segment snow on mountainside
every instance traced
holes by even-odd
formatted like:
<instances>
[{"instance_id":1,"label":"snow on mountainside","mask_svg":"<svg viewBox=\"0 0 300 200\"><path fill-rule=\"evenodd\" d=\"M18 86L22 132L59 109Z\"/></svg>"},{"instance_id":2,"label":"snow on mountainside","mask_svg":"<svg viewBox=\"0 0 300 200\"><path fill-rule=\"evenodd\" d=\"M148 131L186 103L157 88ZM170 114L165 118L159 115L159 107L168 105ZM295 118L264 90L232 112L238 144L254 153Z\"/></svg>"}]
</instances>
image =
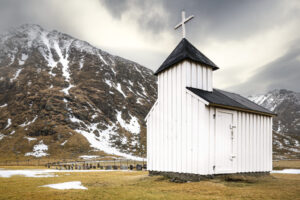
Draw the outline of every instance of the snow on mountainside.
<instances>
[{"instance_id":1,"label":"snow on mountainside","mask_svg":"<svg viewBox=\"0 0 300 200\"><path fill-rule=\"evenodd\" d=\"M274 112L278 115L274 120L274 130L281 133L288 133L293 134L300 135L300 93L298 93L281 89L283 90L274 90L263 95L258 95L250 96L249 99L258 104Z\"/></svg>"},{"instance_id":2,"label":"snow on mountainside","mask_svg":"<svg viewBox=\"0 0 300 200\"><path fill-rule=\"evenodd\" d=\"M254 102L276 113L277 115L273 120L273 150L275 158L300 158L300 147L299 143L300 139L300 93L295 92L283 89L280 90L276 89L265 94L259 95L253 95L248 98Z\"/></svg>"},{"instance_id":3,"label":"snow on mountainside","mask_svg":"<svg viewBox=\"0 0 300 200\"><path fill-rule=\"evenodd\" d=\"M56 31L48 31L37 25L24 25L0 35L0 151L20 157L33 155L67 156L72 157L95 151L102 155L115 155L135 159L145 156L145 150L146 132L144 118L156 99L156 79L152 71L134 62L113 55L94 47L88 43ZM44 153L45 147L47 145L47 153ZM25 138L35 138L35 140L29 140ZM45 146L40 150L41 143Z\"/></svg>"}]
</instances>

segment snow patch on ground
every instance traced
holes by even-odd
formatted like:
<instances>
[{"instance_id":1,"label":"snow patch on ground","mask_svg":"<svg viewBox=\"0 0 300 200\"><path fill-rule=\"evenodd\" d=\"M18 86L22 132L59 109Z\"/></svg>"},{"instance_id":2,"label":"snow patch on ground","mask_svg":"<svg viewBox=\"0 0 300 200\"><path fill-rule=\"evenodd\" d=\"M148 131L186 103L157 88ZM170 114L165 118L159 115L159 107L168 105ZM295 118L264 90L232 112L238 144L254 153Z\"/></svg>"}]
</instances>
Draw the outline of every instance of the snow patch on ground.
<instances>
[{"instance_id":1,"label":"snow patch on ground","mask_svg":"<svg viewBox=\"0 0 300 200\"><path fill-rule=\"evenodd\" d=\"M79 67L80 71L83 67L84 63L84 59L82 58L80 60Z\"/></svg>"},{"instance_id":2,"label":"snow patch on ground","mask_svg":"<svg viewBox=\"0 0 300 200\"><path fill-rule=\"evenodd\" d=\"M27 54L23 54L22 52L21 59L19 61L19 65L24 65L26 60L28 59L28 55Z\"/></svg>"},{"instance_id":3,"label":"snow patch on ground","mask_svg":"<svg viewBox=\"0 0 300 200\"><path fill-rule=\"evenodd\" d=\"M54 59L51 51L49 39L47 37L48 32L47 34L47 32L43 32L41 35L41 39L45 46L46 46L48 53L48 54L43 50L40 51L43 56L47 62L49 67L51 68L50 72L48 73L52 76L56 76L56 74L53 74L52 71L57 65L57 63Z\"/></svg>"},{"instance_id":4,"label":"snow patch on ground","mask_svg":"<svg viewBox=\"0 0 300 200\"><path fill-rule=\"evenodd\" d=\"M3 129L6 129L10 127L12 123L11 124L11 120L12 119L8 118L6 127Z\"/></svg>"},{"instance_id":5,"label":"snow patch on ground","mask_svg":"<svg viewBox=\"0 0 300 200\"><path fill-rule=\"evenodd\" d=\"M72 41L68 41L66 45L65 43L64 49L65 47L65 57L62 52L62 51L57 42L54 43L54 48L56 51L60 59L59 61L62 65L63 66L62 71L63 75L65 79L65 81L69 83L69 85L68 87L61 90L63 92L67 95L69 95L69 90L73 87L75 86L70 83L70 76L69 61L68 59L69 55L68 53L70 45L71 45Z\"/></svg>"},{"instance_id":6,"label":"snow patch on ground","mask_svg":"<svg viewBox=\"0 0 300 200\"><path fill-rule=\"evenodd\" d=\"M61 142L61 146L64 146L68 141L69 140L65 140L62 144Z\"/></svg>"},{"instance_id":7,"label":"snow patch on ground","mask_svg":"<svg viewBox=\"0 0 300 200\"><path fill-rule=\"evenodd\" d=\"M117 87L116 89L126 98L127 97L124 93L121 88L121 84L119 83L118 82Z\"/></svg>"},{"instance_id":8,"label":"snow patch on ground","mask_svg":"<svg viewBox=\"0 0 300 200\"><path fill-rule=\"evenodd\" d=\"M9 178L12 176L18 175L28 177L40 178L41 177L53 177L57 176L53 174L48 174L50 173L46 170L0 170L0 177Z\"/></svg>"},{"instance_id":9,"label":"snow patch on ground","mask_svg":"<svg viewBox=\"0 0 300 200\"><path fill-rule=\"evenodd\" d=\"M294 140L294 146L296 147L300 147L299 141L295 139Z\"/></svg>"},{"instance_id":10,"label":"snow patch on ground","mask_svg":"<svg viewBox=\"0 0 300 200\"><path fill-rule=\"evenodd\" d=\"M98 53L99 58L103 61L105 65L108 65L106 61L104 59L100 53Z\"/></svg>"},{"instance_id":11,"label":"snow patch on ground","mask_svg":"<svg viewBox=\"0 0 300 200\"><path fill-rule=\"evenodd\" d=\"M0 108L3 108L7 106L7 104L4 104L0 106Z\"/></svg>"},{"instance_id":12,"label":"snow patch on ground","mask_svg":"<svg viewBox=\"0 0 300 200\"><path fill-rule=\"evenodd\" d=\"M283 139L285 145L290 145L290 141L287 139Z\"/></svg>"},{"instance_id":13,"label":"snow patch on ground","mask_svg":"<svg viewBox=\"0 0 300 200\"><path fill-rule=\"evenodd\" d=\"M139 83L140 87L142 88L143 92L144 95L147 96L146 90L144 86L143 85Z\"/></svg>"},{"instance_id":14,"label":"snow patch on ground","mask_svg":"<svg viewBox=\"0 0 300 200\"><path fill-rule=\"evenodd\" d=\"M300 153L300 150L299 150L295 148L289 148L290 151L293 151L298 153L299 151Z\"/></svg>"},{"instance_id":15,"label":"snow patch on ground","mask_svg":"<svg viewBox=\"0 0 300 200\"><path fill-rule=\"evenodd\" d=\"M105 83L111 87L112 87L112 82L110 80L106 79L105 78Z\"/></svg>"},{"instance_id":16,"label":"snow patch on ground","mask_svg":"<svg viewBox=\"0 0 300 200\"><path fill-rule=\"evenodd\" d=\"M0 141L5 137L7 136L5 135L0 133Z\"/></svg>"},{"instance_id":17,"label":"snow patch on ground","mask_svg":"<svg viewBox=\"0 0 300 200\"><path fill-rule=\"evenodd\" d=\"M73 87L75 86L70 83L70 77L69 62L68 58L69 56L68 52L73 40L68 40L63 42L62 45L62 49L59 45L58 41L56 40L51 41L51 45L48 36L48 32L43 32L41 35L41 39L44 44L46 47L46 53L44 49L40 51L41 53L48 63L48 66L51 67L49 74L52 76L56 76L57 75L52 73L53 69L57 67L57 63L60 62L62 66L62 74L65 79L65 81L69 83L69 85L67 88L60 90L63 92L67 95L69 95L69 90ZM51 49L55 51L59 58L59 62L54 61ZM63 54L64 51L64 56Z\"/></svg>"},{"instance_id":18,"label":"snow patch on ground","mask_svg":"<svg viewBox=\"0 0 300 200\"><path fill-rule=\"evenodd\" d=\"M275 170L270 173L275 173L290 174L300 174L300 169L285 169L281 170Z\"/></svg>"},{"instance_id":19,"label":"snow patch on ground","mask_svg":"<svg viewBox=\"0 0 300 200\"><path fill-rule=\"evenodd\" d=\"M22 124L18 126L24 127L29 125L35 122L38 117L37 114L33 120L28 122L25 122Z\"/></svg>"},{"instance_id":20,"label":"snow patch on ground","mask_svg":"<svg viewBox=\"0 0 300 200\"><path fill-rule=\"evenodd\" d=\"M131 116L130 122L128 123L124 120L123 120L122 116L122 112L118 111L120 112L117 112L117 119L120 125L125 129L130 132L134 134L139 134L140 132L140 126L136 117L135 116Z\"/></svg>"},{"instance_id":21,"label":"snow patch on ground","mask_svg":"<svg viewBox=\"0 0 300 200\"><path fill-rule=\"evenodd\" d=\"M58 43L55 40L54 47L54 48L58 55L60 59L59 61L62 65L63 66L62 71L63 74L62 74L65 78L66 81L69 81L70 79L69 67L68 64L69 64L68 57L69 56L68 52L70 43L66 46L66 54L64 57Z\"/></svg>"},{"instance_id":22,"label":"snow patch on ground","mask_svg":"<svg viewBox=\"0 0 300 200\"><path fill-rule=\"evenodd\" d=\"M23 69L18 69L14 75L13 78L10 79L10 82L12 82L17 79L19 75Z\"/></svg>"},{"instance_id":23,"label":"snow patch on ground","mask_svg":"<svg viewBox=\"0 0 300 200\"><path fill-rule=\"evenodd\" d=\"M95 118L99 116L97 115L99 114L95 113L91 116L93 120L94 118L95 120Z\"/></svg>"},{"instance_id":24,"label":"snow patch on ground","mask_svg":"<svg viewBox=\"0 0 300 200\"><path fill-rule=\"evenodd\" d=\"M142 98L137 98L137 103L143 105L142 100Z\"/></svg>"},{"instance_id":25,"label":"snow patch on ground","mask_svg":"<svg viewBox=\"0 0 300 200\"><path fill-rule=\"evenodd\" d=\"M73 116L69 118L71 122L75 123L79 123L82 122L82 121Z\"/></svg>"},{"instance_id":26,"label":"snow patch on ground","mask_svg":"<svg viewBox=\"0 0 300 200\"><path fill-rule=\"evenodd\" d=\"M279 149L280 149L284 148L283 144L279 141L277 140L276 139L273 143L277 145Z\"/></svg>"},{"instance_id":27,"label":"snow patch on ground","mask_svg":"<svg viewBox=\"0 0 300 200\"><path fill-rule=\"evenodd\" d=\"M30 142L38 139L36 138L25 136L24 138L28 140L28 142Z\"/></svg>"},{"instance_id":28,"label":"snow patch on ground","mask_svg":"<svg viewBox=\"0 0 300 200\"><path fill-rule=\"evenodd\" d=\"M70 189L80 189L87 190L87 188L82 185L80 181L73 181L71 182L67 182L55 184L51 184L42 186L40 187L49 187L55 189L63 190Z\"/></svg>"},{"instance_id":29,"label":"snow patch on ground","mask_svg":"<svg viewBox=\"0 0 300 200\"><path fill-rule=\"evenodd\" d=\"M81 172L79 173L100 172L115 172L120 171L124 172L126 170L62 170L48 169L42 170L44 169L28 170L10 170L0 169L0 177L7 178L17 175L28 177L40 178L49 177L57 177L59 176L54 173L76 173ZM131 171L127 171L127 172L131 173Z\"/></svg>"},{"instance_id":30,"label":"snow patch on ground","mask_svg":"<svg viewBox=\"0 0 300 200\"><path fill-rule=\"evenodd\" d=\"M142 161L144 159L142 158L123 153L118 150L110 145L110 137L117 134L116 131L117 128L115 124L110 125L106 125L107 129L103 130L97 128L98 123L95 123L87 124L81 120L73 116L69 119L73 122L75 122L84 124L87 128L85 129L76 129L75 131L79 133L85 137L88 141L89 142L91 147L105 152L109 154L113 154L119 156L121 156L128 159L134 160L138 160ZM99 136L97 136L92 132L97 131L99 132Z\"/></svg>"},{"instance_id":31,"label":"snow patch on ground","mask_svg":"<svg viewBox=\"0 0 300 200\"><path fill-rule=\"evenodd\" d=\"M113 66L114 65L115 67L115 63L114 60L110 57L109 58Z\"/></svg>"},{"instance_id":32,"label":"snow patch on ground","mask_svg":"<svg viewBox=\"0 0 300 200\"><path fill-rule=\"evenodd\" d=\"M129 80L128 81L131 86L133 86L133 82Z\"/></svg>"},{"instance_id":33,"label":"snow patch on ground","mask_svg":"<svg viewBox=\"0 0 300 200\"><path fill-rule=\"evenodd\" d=\"M111 70L112 70L115 75L116 73L116 72L112 67Z\"/></svg>"},{"instance_id":34,"label":"snow patch on ground","mask_svg":"<svg viewBox=\"0 0 300 200\"><path fill-rule=\"evenodd\" d=\"M71 84L70 83L68 87L61 90L63 92L67 95L69 95L69 90L75 86Z\"/></svg>"},{"instance_id":35,"label":"snow patch on ground","mask_svg":"<svg viewBox=\"0 0 300 200\"><path fill-rule=\"evenodd\" d=\"M11 57L11 62L7 65L10 65L14 63L15 59L15 55L13 55L9 54L10 59Z\"/></svg>"},{"instance_id":36,"label":"snow patch on ground","mask_svg":"<svg viewBox=\"0 0 300 200\"><path fill-rule=\"evenodd\" d=\"M15 133L15 130L14 130L9 134L12 135Z\"/></svg>"},{"instance_id":37,"label":"snow patch on ground","mask_svg":"<svg viewBox=\"0 0 300 200\"><path fill-rule=\"evenodd\" d=\"M100 157L96 155L83 155L81 156L80 157L80 158L87 159L92 159Z\"/></svg>"},{"instance_id":38,"label":"snow patch on ground","mask_svg":"<svg viewBox=\"0 0 300 200\"><path fill-rule=\"evenodd\" d=\"M42 140L38 143L40 144L38 144L33 147L33 152L29 152L24 155L27 156L41 157L49 155L49 154L46 153L47 149L48 151L48 146L43 143L43 140Z\"/></svg>"}]
</instances>

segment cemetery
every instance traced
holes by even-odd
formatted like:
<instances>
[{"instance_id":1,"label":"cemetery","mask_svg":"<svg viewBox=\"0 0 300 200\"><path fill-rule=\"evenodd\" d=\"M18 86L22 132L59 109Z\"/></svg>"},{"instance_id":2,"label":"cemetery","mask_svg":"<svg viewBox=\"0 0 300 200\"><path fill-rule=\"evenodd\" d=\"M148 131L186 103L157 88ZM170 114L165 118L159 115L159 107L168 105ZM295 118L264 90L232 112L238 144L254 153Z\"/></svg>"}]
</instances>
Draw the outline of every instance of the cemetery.
<instances>
[{"instance_id":1,"label":"cemetery","mask_svg":"<svg viewBox=\"0 0 300 200\"><path fill-rule=\"evenodd\" d=\"M138 171L147 170L147 165L145 161L122 160L121 160L106 160L80 161L59 162L48 163L44 166L49 169L64 170L96 170L94 169L101 170L134 170Z\"/></svg>"}]
</instances>

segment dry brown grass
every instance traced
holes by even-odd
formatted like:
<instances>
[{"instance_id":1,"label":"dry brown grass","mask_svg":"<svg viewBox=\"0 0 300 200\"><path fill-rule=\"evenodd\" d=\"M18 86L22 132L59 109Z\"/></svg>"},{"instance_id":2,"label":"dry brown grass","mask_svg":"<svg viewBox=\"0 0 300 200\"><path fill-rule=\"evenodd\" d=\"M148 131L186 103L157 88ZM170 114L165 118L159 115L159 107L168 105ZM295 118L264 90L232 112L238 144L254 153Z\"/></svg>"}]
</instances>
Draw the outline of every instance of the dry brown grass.
<instances>
[{"instance_id":1,"label":"dry brown grass","mask_svg":"<svg viewBox=\"0 0 300 200\"><path fill-rule=\"evenodd\" d=\"M198 182L182 183L173 183L161 176L149 177L147 172L129 172L125 171L105 172L92 172L86 172L76 173L72 172L68 173L57 173L58 177L40 178L28 178L20 176L14 176L10 178L0 178L0 199L28 199L32 200L39 199L130 199L256 199L293 199L291 200L300 199L300 175L290 174L274 174L267 176L239 181L226 181L223 179L216 179ZM89 190L57 190L49 188L38 187L42 185L60 183L70 181L81 181L84 186ZM277 161L273 163L274 168L278 169L289 168L300 168L300 161ZM13 169L35 169L44 167L28 166L6 166L0 168Z\"/></svg>"},{"instance_id":2,"label":"dry brown grass","mask_svg":"<svg viewBox=\"0 0 300 200\"><path fill-rule=\"evenodd\" d=\"M300 197L300 175L276 174L259 178L254 182L250 183L244 182L229 182L216 179L207 181L186 183L179 184L170 182L159 176L153 177L149 177L147 172L123 172L117 171L115 172L61 173L58 173L59 177L41 178L27 178L19 176L15 176L10 178L0 178L0 199L28 199L32 200L39 199L129 199L219 199L296 199ZM81 181L84 186L89 190L57 190L49 188L39 187L43 185L66 182L69 181Z\"/></svg>"},{"instance_id":3,"label":"dry brown grass","mask_svg":"<svg viewBox=\"0 0 300 200\"><path fill-rule=\"evenodd\" d=\"M300 160L281 160L279 161L273 161L273 168L274 170L289 169L300 169Z\"/></svg>"}]
</instances>

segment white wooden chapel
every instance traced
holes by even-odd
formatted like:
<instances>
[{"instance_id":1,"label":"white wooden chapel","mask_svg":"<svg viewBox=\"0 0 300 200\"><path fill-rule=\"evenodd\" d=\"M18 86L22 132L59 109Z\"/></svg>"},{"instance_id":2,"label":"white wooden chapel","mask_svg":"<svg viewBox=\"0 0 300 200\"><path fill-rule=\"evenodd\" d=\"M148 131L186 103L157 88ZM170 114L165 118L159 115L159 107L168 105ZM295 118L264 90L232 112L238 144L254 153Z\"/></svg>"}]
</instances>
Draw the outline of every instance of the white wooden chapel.
<instances>
[{"instance_id":1,"label":"white wooden chapel","mask_svg":"<svg viewBox=\"0 0 300 200\"><path fill-rule=\"evenodd\" d=\"M192 16L186 19L183 11L181 23L174 28L181 26L183 30L183 38L177 46L155 73L158 78L158 99L146 117L147 127L147 167L149 171L160 172L173 172L206 175L235 173L268 172L272 171L272 118L275 114L239 95L213 88L213 72L219 68L188 41L185 37L185 23L194 17Z\"/></svg>"}]
</instances>

